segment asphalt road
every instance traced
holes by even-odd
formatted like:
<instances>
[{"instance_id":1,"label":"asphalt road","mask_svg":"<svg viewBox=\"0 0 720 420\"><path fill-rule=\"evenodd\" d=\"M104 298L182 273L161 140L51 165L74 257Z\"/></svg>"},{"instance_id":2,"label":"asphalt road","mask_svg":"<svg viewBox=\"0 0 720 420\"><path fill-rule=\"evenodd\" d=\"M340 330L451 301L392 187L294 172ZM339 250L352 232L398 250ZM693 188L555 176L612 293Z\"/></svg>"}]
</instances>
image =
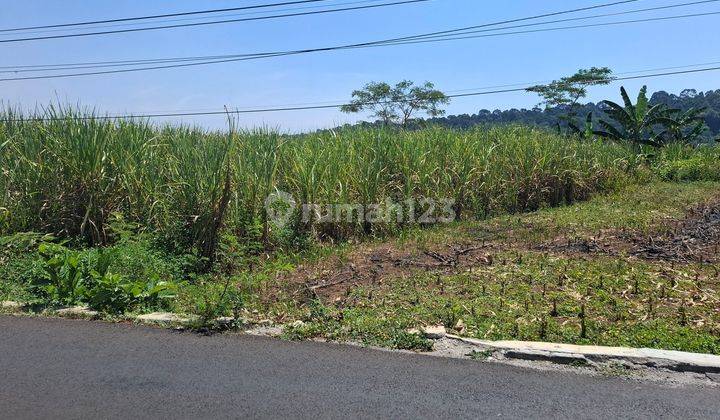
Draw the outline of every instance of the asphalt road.
<instances>
[{"instance_id":1,"label":"asphalt road","mask_svg":"<svg viewBox=\"0 0 720 420\"><path fill-rule=\"evenodd\" d=\"M717 418L720 414L720 390L694 387L674 388L625 380L518 368L505 365L371 350L341 345L304 342L298 343L242 335L217 335L209 337L138 326L55 319L0 317L0 418L228 418L446 417L661 418Z\"/></svg>"}]
</instances>

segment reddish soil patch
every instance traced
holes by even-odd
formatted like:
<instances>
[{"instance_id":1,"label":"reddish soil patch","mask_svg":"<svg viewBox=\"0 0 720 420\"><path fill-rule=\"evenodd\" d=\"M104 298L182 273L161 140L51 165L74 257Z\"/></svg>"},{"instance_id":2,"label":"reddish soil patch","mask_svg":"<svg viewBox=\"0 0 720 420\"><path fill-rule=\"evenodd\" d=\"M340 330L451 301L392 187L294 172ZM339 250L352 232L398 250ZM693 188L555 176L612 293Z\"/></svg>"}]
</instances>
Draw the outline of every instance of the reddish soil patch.
<instances>
[{"instance_id":1,"label":"reddish soil patch","mask_svg":"<svg viewBox=\"0 0 720 420\"><path fill-rule=\"evenodd\" d=\"M494 246L490 244L448 244L439 247L435 250L401 249L394 245L385 243L381 245L362 247L344 258L334 257L318 263L300 267L281 280L280 284L284 284L291 288L293 294L299 297L303 295L307 298L320 298L327 301L342 300L351 289L359 286L380 285L387 281L425 272L455 272L461 268L483 264L492 264L493 258L489 252Z\"/></svg>"},{"instance_id":2,"label":"reddish soil patch","mask_svg":"<svg viewBox=\"0 0 720 420\"><path fill-rule=\"evenodd\" d=\"M481 240L439 244L431 249L422 249L415 244L404 248L390 243L366 245L361 246L346 256L329 258L320 262L305 265L278 279L282 288L301 301L307 301L318 298L327 301L342 301L353 288L360 286L377 286L391 280L427 272L446 274L462 272L470 267L493 264L493 255L501 251L529 247L512 234L507 242ZM683 219L664 223L664 229L650 235L627 231L605 230L588 239L569 239L563 236L542 245L530 245L530 249L570 256L603 255L634 256L642 259L681 262L718 262L718 248L720 244L720 200L692 208ZM478 237L489 238L486 231Z\"/></svg>"}]
</instances>

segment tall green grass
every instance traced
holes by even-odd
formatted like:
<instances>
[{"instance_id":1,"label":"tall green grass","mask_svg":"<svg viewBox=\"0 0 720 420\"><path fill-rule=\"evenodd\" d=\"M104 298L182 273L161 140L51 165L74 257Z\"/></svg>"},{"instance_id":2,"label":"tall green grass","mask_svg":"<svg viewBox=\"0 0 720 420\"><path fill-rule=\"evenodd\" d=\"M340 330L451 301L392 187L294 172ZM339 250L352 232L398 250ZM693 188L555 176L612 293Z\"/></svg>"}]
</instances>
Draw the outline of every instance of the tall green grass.
<instances>
[{"instance_id":1,"label":"tall green grass","mask_svg":"<svg viewBox=\"0 0 720 420\"><path fill-rule=\"evenodd\" d=\"M356 203L364 205L416 198L455 199L455 211L464 219L484 218L495 214L524 211L570 203L633 181L639 164L636 155L623 146L603 142L568 139L540 129L519 126L479 128L465 132L432 127L418 131L369 128L355 128L291 136L268 130L211 132L195 127L157 126L141 120L114 121L76 118L84 115L74 110L49 108L43 116L52 118L48 121L36 121L10 109L0 114L0 161L2 165L0 229L4 232L37 231L73 238L90 245L103 244L111 240L110 221L119 216L183 249L195 248L210 257L221 230L241 238L260 237L270 244L279 236L315 234L336 239L368 234L384 234L398 229L398 224L368 225L360 222L323 224L295 222L282 230L268 222L263 205L266 197L276 189L291 193L299 203Z\"/></svg>"},{"instance_id":2,"label":"tall green grass","mask_svg":"<svg viewBox=\"0 0 720 420\"><path fill-rule=\"evenodd\" d=\"M720 148L714 146L702 145L696 148L692 148L679 144L670 144L661 150L655 164L655 171L663 181L720 181Z\"/></svg>"}]
</instances>

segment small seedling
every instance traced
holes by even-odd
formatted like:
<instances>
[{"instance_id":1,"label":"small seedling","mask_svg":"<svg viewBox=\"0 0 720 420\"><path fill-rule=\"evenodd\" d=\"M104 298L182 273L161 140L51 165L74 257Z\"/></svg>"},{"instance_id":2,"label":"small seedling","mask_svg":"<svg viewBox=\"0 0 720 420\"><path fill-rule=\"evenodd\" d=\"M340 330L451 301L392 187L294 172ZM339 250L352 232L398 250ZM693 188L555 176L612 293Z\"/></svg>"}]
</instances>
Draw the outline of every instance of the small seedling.
<instances>
[{"instance_id":1,"label":"small seedling","mask_svg":"<svg viewBox=\"0 0 720 420\"><path fill-rule=\"evenodd\" d=\"M639 281L635 275L633 275L634 287L634 292L632 292L636 295L639 295L640 293L640 288Z\"/></svg>"},{"instance_id":2,"label":"small seedling","mask_svg":"<svg viewBox=\"0 0 720 420\"><path fill-rule=\"evenodd\" d=\"M542 317L540 321L539 337L543 340L546 339L547 333L547 329L548 325L546 317Z\"/></svg>"},{"instance_id":3,"label":"small seedling","mask_svg":"<svg viewBox=\"0 0 720 420\"><path fill-rule=\"evenodd\" d=\"M680 325L683 326L687 326L688 322L687 321L687 313L686 309L685 302L684 299L679 309Z\"/></svg>"},{"instance_id":4,"label":"small seedling","mask_svg":"<svg viewBox=\"0 0 720 420\"><path fill-rule=\"evenodd\" d=\"M569 366L577 368L585 367L589 366L589 362L587 360L583 359L578 359L580 360L573 360L573 361L569 363Z\"/></svg>"},{"instance_id":5,"label":"small seedling","mask_svg":"<svg viewBox=\"0 0 720 420\"><path fill-rule=\"evenodd\" d=\"M474 360L486 360L493 356L493 351L489 349L485 350L473 350L469 355L470 358Z\"/></svg>"}]
</instances>

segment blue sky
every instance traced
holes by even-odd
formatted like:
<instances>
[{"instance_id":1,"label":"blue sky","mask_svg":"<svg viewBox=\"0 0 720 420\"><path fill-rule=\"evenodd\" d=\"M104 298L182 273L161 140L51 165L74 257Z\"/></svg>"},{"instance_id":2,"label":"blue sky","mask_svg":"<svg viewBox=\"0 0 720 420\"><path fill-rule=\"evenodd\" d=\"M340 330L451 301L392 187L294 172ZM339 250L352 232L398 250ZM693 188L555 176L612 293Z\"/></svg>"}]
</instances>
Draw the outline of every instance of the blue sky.
<instances>
[{"instance_id":1,"label":"blue sky","mask_svg":"<svg viewBox=\"0 0 720 420\"><path fill-rule=\"evenodd\" d=\"M66 79L0 82L0 99L7 103L31 107L55 101L81 104L108 113L216 110L224 107L264 107L348 100L351 91L370 81L428 80L444 91L553 79L590 66L608 66L617 72L720 61L716 46L720 44L720 15L690 19L620 26L325 53L179 69ZM598 4L604 0L505 0L434 0L424 3L326 15L72 39L50 40L0 45L2 66L81 61L94 61L238 53L318 47L410 35ZM0 28L249 5L272 2L268 0L237 1L75 1L27 0L4 2L0 20ZM358 119L332 109L247 115L239 118L240 124L247 127L264 125L291 132L333 126ZM479 110L533 107L539 99L523 92L455 99L447 110L449 114L474 113ZM720 71L623 83L634 93L646 82L650 91L665 90L676 93L685 88L707 90L720 88ZM720 10L720 2L640 15L636 17L684 14ZM602 10L607 12L675 4L683 0L644 0L633 4ZM226 125L222 116L167 119L218 128ZM587 100L618 99L618 85L593 88ZM630 19L634 16L602 19L606 21ZM332 0L329 4L352 0Z\"/></svg>"}]
</instances>

